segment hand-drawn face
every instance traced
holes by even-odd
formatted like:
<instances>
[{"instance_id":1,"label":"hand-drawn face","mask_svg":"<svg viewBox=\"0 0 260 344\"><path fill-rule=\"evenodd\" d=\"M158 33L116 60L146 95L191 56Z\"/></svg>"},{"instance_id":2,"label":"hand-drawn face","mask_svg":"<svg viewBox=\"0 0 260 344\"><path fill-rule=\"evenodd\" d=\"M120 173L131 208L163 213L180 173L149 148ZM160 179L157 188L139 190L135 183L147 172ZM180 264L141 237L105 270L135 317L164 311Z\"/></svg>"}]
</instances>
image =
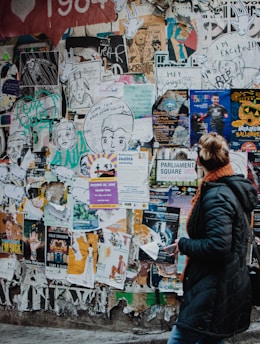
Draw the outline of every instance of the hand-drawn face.
<instances>
[{"instance_id":1,"label":"hand-drawn face","mask_svg":"<svg viewBox=\"0 0 260 344\"><path fill-rule=\"evenodd\" d=\"M12 137L8 140L7 149L7 154L13 163L17 163L18 160L21 156L22 150L24 146L24 140L16 138L17 137Z\"/></svg>"},{"instance_id":2,"label":"hand-drawn face","mask_svg":"<svg viewBox=\"0 0 260 344\"><path fill-rule=\"evenodd\" d=\"M82 104L84 100L84 96L86 93L88 88L86 82L83 78L76 80L71 86L72 97L73 95L78 103Z\"/></svg>"},{"instance_id":3,"label":"hand-drawn face","mask_svg":"<svg viewBox=\"0 0 260 344\"><path fill-rule=\"evenodd\" d=\"M91 107L85 119L83 131L86 142L91 150L96 153L111 153L128 149L129 143L134 130L134 115L129 107L122 99L110 96L102 99Z\"/></svg>"},{"instance_id":4,"label":"hand-drawn face","mask_svg":"<svg viewBox=\"0 0 260 344\"><path fill-rule=\"evenodd\" d=\"M123 151L127 149L128 143L130 139L132 134L133 124L133 118L129 114L123 113L121 114L114 114L107 117L104 121L102 125L102 133L101 144L103 152L107 153L111 153L119 151Z\"/></svg>"},{"instance_id":5,"label":"hand-drawn face","mask_svg":"<svg viewBox=\"0 0 260 344\"><path fill-rule=\"evenodd\" d=\"M88 157L89 156L85 155L81 158L80 163L80 170L82 175L87 176L88 174Z\"/></svg>"},{"instance_id":6,"label":"hand-drawn face","mask_svg":"<svg viewBox=\"0 0 260 344\"><path fill-rule=\"evenodd\" d=\"M59 148L63 149L64 150L68 150L72 149L75 145L76 141L76 129L73 122L65 121L66 122L61 122L57 125L56 130L56 142Z\"/></svg>"},{"instance_id":7,"label":"hand-drawn face","mask_svg":"<svg viewBox=\"0 0 260 344\"><path fill-rule=\"evenodd\" d=\"M102 136L102 147L104 152L111 152L122 151L126 150L128 141L129 141L129 133L126 132L122 129L120 128L114 131L107 129L104 130Z\"/></svg>"},{"instance_id":8,"label":"hand-drawn face","mask_svg":"<svg viewBox=\"0 0 260 344\"><path fill-rule=\"evenodd\" d=\"M26 63L26 64L29 69L33 69L35 65L35 60L36 59L33 58L29 59Z\"/></svg>"},{"instance_id":9,"label":"hand-drawn face","mask_svg":"<svg viewBox=\"0 0 260 344\"><path fill-rule=\"evenodd\" d=\"M58 143L60 147L66 150L66 149L70 149L71 143L71 139L72 141L74 137L74 133L72 133L72 131L67 128L63 128L65 129L61 129L58 134Z\"/></svg>"}]
</instances>

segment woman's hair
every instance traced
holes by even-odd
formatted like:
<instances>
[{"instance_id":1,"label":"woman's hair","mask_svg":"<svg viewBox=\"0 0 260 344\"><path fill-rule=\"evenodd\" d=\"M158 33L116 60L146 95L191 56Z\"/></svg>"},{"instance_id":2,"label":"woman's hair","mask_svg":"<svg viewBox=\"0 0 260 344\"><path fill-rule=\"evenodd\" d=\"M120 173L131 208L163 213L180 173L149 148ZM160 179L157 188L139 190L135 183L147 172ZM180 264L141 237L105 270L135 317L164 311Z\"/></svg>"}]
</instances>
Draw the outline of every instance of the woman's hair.
<instances>
[{"instance_id":1,"label":"woman's hair","mask_svg":"<svg viewBox=\"0 0 260 344\"><path fill-rule=\"evenodd\" d=\"M201 136L199 143L198 155L201 165L205 167L209 171L217 169L222 167L226 165L230 162L228 144L224 137L214 132L210 132Z\"/></svg>"}]
</instances>

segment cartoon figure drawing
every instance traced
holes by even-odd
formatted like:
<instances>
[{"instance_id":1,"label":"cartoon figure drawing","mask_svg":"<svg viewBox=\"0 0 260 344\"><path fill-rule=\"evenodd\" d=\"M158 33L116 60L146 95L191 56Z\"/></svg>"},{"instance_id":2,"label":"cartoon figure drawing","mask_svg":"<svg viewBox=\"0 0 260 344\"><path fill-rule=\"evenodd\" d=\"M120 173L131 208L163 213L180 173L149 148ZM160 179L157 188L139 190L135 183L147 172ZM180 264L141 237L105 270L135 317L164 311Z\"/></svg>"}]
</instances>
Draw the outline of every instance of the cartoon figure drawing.
<instances>
[{"instance_id":1,"label":"cartoon figure drawing","mask_svg":"<svg viewBox=\"0 0 260 344\"><path fill-rule=\"evenodd\" d=\"M62 71L60 75L60 80L63 84L64 83L69 80L69 76L73 73L76 72L77 68L78 67L74 66L74 57L73 48L70 48L70 52L68 54L68 52L65 48L64 51L64 60L60 65L60 67Z\"/></svg>"},{"instance_id":2,"label":"cartoon figure drawing","mask_svg":"<svg viewBox=\"0 0 260 344\"><path fill-rule=\"evenodd\" d=\"M123 100L115 97L107 97L94 104L90 109L85 119L83 130L83 133L87 144L94 153L110 153L127 150L131 139L134 127L134 116L131 110Z\"/></svg>"},{"instance_id":3,"label":"cartoon figure drawing","mask_svg":"<svg viewBox=\"0 0 260 344\"><path fill-rule=\"evenodd\" d=\"M130 10L128 6L126 6L127 17L128 21L126 22L122 22L123 25L126 29L125 35L126 39L133 39L138 30L143 24L144 23L144 19L138 19L138 16L137 9L134 2L131 3L132 11L132 13Z\"/></svg>"},{"instance_id":4,"label":"cartoon figure drawing","mask_svg":"<svg viewBox=\"0 0 260 344\"><path fill-rule=\"evenodd\" d=\"M83 108L88 108L93 104L93 100L89 92L90 88L86 78L82 77L80 72L76 72L78 73L74 73L74 78L70 83L70 106L72 109Z\"/></svg>"},{"instance_id":5,"label":"cartoon figure drawing","mask_svg":"<svg viewBox=\"0 0 260 344\"><path fill-rule=\"evenodd\" d=\"M21 76L20 81L22 86L37 85L58 85L58 52L52 52L44 53L21 53Z\"/></svg>"},{"instance_id":6,"label":"cartoon figure drawing","mask_svg":"<svg viewBox=\"0 0 260 344\"><path fill-rule=\"evenodd\" d=\"M236 16L237 20L238 21L231 21L232 26L236 29L237 33L242 36L246 34L250 28L255 18L255 14L254 14L251 16L249 16L249 14L245 5L242 0L238 0L239 5L240 3L240 8L235 6L236 5L232 4L230 5Z\"/></svg>"}]
</instances>

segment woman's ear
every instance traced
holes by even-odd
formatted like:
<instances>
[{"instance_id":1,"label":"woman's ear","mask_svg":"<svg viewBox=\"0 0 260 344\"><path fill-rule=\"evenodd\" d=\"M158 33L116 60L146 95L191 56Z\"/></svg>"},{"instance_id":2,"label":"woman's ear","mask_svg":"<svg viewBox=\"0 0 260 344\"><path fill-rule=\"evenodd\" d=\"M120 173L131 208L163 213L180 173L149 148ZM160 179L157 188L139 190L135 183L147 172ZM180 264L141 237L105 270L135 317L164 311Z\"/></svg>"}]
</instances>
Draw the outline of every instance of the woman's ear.
<instances>
[{"instance_id":1,"label":"woman's ear","mask_svg":"<svg viewBox=\"0 0 260 344\"><path fill-rule=\"evenodd\" d=\"M202 166L199 155L198 154L196 161L196 162L198 166Z\"/></svg>"}]
</instances>

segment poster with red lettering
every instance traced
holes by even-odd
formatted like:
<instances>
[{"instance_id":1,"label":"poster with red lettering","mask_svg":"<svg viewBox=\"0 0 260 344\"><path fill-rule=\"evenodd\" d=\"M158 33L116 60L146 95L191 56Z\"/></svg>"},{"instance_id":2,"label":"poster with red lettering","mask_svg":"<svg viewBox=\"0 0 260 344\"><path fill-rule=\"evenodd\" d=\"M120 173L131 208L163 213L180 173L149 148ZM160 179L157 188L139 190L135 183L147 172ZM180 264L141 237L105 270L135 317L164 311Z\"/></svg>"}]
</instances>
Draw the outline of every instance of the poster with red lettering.
<instances>
[{"instance_id":1,"label":"poster with red lettering","mask_svg":"<svg viewBox=\"0 0 260 344\"><path fill-rule=\"evenodd\" d=\"M54 46L56 46L64 33L68 28L72 27L95 24L113 22L116 18L115 5L112 0L99 1L81 0L56 1L48 0L21 1L13 0L2 0L0 3L0 35L3 37L9 37L20 36L29 34L42 33L46 34Z\"/></svg>"}]
</instances>

